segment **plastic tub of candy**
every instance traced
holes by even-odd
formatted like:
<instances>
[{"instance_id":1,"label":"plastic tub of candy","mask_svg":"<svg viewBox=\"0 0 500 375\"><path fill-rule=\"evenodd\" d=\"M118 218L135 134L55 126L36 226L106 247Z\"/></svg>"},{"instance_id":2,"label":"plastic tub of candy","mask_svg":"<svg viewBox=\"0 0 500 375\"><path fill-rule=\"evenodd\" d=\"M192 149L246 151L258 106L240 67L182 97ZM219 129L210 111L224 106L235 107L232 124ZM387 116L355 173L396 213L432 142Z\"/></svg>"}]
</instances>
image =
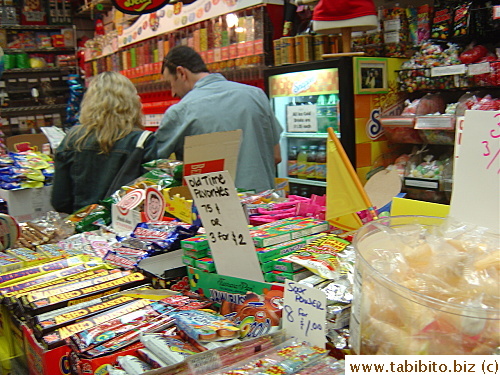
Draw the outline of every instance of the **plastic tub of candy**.
<instances>
[{"instance_id":1,"label":"plastic tub of candy","mask_svg":"<svg viewBox=\"0 0 500 375\"><path fill-rule=\"evenodd\" d=\"M500 283L498 264L499 236L463 223L454 222L449 219L421 216L394 216L367 223L357 231L354 240L356 256L355 286L350 326L351 336L350 345L356 354L416 355L421 354L437 355L494 354L500 344L500 291L498 287Z\"/></svg>"},{"instance_id":2,"label":"plastic tub of candy","mask_svg":"<svg viewBox=\"0 0 500 375\"><path fill-rule=\"evenodd\" d=\"M394 143L403 143L418 144L423 143L422 139L419 134L418 130L414 129L415 121L416 116L385 116L380 119L383 128L386 136L388 140Z\"/></svg>"}]
</instances>

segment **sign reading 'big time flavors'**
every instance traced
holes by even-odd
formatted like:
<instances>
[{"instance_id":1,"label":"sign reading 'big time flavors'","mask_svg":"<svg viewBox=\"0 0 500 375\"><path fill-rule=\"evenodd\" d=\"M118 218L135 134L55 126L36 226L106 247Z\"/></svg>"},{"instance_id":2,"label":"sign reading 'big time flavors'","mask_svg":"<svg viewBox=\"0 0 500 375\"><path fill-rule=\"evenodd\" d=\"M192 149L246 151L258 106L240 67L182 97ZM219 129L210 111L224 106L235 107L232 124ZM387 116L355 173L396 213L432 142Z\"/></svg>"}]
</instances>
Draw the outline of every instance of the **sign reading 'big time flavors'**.
<instances>
[{"instance_id":1,"label":"sign reading 'big time flavors'","mask_svg":"<svg viewBox=\"0 0 500 375\"><path fill-rule=\"evenodd\" d=\"M154 12L169 3L169 0L112 0L112 4L120 11L127 14L138 15L150 13Z\"/></svg>"}]
</instances>

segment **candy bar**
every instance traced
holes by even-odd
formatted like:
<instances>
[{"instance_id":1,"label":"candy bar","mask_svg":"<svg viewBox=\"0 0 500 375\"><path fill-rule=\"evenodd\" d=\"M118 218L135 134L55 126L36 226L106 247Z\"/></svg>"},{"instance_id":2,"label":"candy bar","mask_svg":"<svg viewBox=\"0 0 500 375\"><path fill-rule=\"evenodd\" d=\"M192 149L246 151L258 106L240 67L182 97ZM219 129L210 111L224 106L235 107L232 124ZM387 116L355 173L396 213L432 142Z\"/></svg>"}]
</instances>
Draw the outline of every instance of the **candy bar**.
<instances>
[{"instance_id":1,"label":"candy bar","mask_svg":"<svg viewBox=\"0 0 500 375\"><path fill-rule=\"evenodd\" d=\"M195 259L199 259L207 256L208 253L208 249L197 250L191 249L183 249L183 252L184 256L190 257Z\"/></svg>"},{"instance_id":2,"label":"candy bar","mask_svg":"<svg viewBox=\"0 0 500 375\"><path fill-rule=\"evenodd\" d=\"M162 301L158 301L148 304L144 303L142 307L126 314L110 319L109 318L113 313L113 311L103 315L109 317L106 321L102 321L103 316L101 313L93 322L101 322L91 328L87 327L83 330L70 336L69 342L78 352L86 352L97 346L97 349L89 355L102 354L105 350L103 342L107 341L131 331L137 334L142 330L146 329L160 318L161 327L173 323L172 317L164 315L173 310L173 307ZM80 322L69 328L81 327L84 326ZM124 343L130 343L132 339L124 340L120 337L120 341ZM116 346L112 344L112 349ZM136 303L137 307L140 304ZM115 315L118 312L114 311Z\"/></svg>"},{"instance_id":3,"label":"candy bar","mask_svg":"<svg viewBox=\"0 0 500 375\"><path fill-rule=\"evenodd\" d=\"M264 279L268 282L272 282L285 283L285 280L299 281L303 279L312 275L312 272L304 268L294 273L276 271L272 271L264 274Z\"/></svg>"},{"instance_id":4,"label":"candy bar","mask_svg":"<svg viewBox=\"0 0 500 375\"><path fill-rule=\"evenodd\" d=\"M213 259L208 257L204 258L203 258L195 260L195 262L194 266L199 269L201 269L208 272L216 272L215 263Z\"/></svg>"},{"instance_id":5,"label":"candy bar","mask_svg":"<svg viewBox=\"0 0 500 375\"><path fill-rule=\"evenodd\" d=\"M119 369L118 369L113 366L108 364L107 366L106 364L106 371L107 371L109 375L128 375L126 371Z\"/></svg>"},{"instance_id":6,"label":"candy bar","mask_svg":"<svg viewBox=\"0 0 500 375\"><path fill-rule=\"evenodd\" d=\"M89 286L85 288L75 290L61 295L57 295L31 302L26 307L31 315L35 315L54 309L82 302L88 299L98 298L107 295L111 294L140 285L146 284L148 280L142 273L133 273L123 277L95 285Z\"/></svg>"},{"instance_id":7,"label":"candy bar","mask_svg":"<svg viewBox=\"0 0 500 375\"><path fill-rule=\"evenodd\" d=\"M157 368L166 367L167 365L168 364L163 361L152 351L148 349L140 349L139 348L138 353L142 360L148 364L153 368Z\"/></svg>"},{"instance_id":8,"label":"candy bar","mask_svg":"<svg viewBox=\"0 0 500 375\"><path fill-rule=\"evenodd\" d=\"M89 260L89 258L85 256L76 256L69 258L63 259L48 263L36 266L33 266L10 272L6 273L0 275L0 285L4 286L8 284L4 284L10 281L15 279L19 281L26 278L30 278L33 274L50 272L75 265L83 263Z\"/></svg>"},{"instance_id":9,"label":"candy bar","mask_svg":"<svg viewBox=\"0 0 500 375\"><path fill-rule=\"evenodd\" d=\"M126 371L127 375L140 375L147 371L153 369L148 364L131 355L127 355L125 356L118 356L117 360L121 367Z\"/></svg>"},{"instance_id":10,"label":"candy bar","mask_svg":"<svg viewBox=\"0 0 500 375\"><path fill-rule=\"evenodd\" d=\"M176 320L176 325L190 337L201 342L208 341L215 341L231 339L240 336L240 329L231 322L219 314L198 310L193 310L189 311L181 311L173 313L172 315Z\"/></svg>"},{"instance_id":11,"label":"candy bar","mask_svg":"<svg viewBox=\"0 0 500 375\"><path fill-rule=\"evenodd\" d=\"M149 334L141 336L141 342L162 361L168 365L171 365L183 361L186 357L194 354L198 352L193 346L188 343L183 341L180 337L171 337L158 334Z\"/></svg>"},{"instance_id":12,"label":"candy bar","mask_svg":"<svg viewBox=\"0 0 500 375\"><path fill-rule=\"evenodd\" d=\"M312 242L323 236L323 234L318 235L306 236L305 237L298 239L283 242L279 244L267 247L261 248L256 249L258 258L261 263L271 261L304 248L307 244Z\"/></svg>"},{"instance_id":13,"label":"candy bar","mask_svg":"<svg viewBox=\"0 0 500 375\"><path fill-rule=\"evenodd\" d=\"M14 256L3 253L0 253L0 273L4 273L19 269L23 267L24 265L24 261Z\"/></svg>"},{"instance_id":14,"label":"candy bar","mask_svg":"<svg viewBox=\"0 0 500 375\"><path fill-rule=\"evenodd\" d=\"M69 273L70 276L56 278L52 280L37 284L36 284L15 290L3 293L4 301L7 305L15 304L19 298L20 298L24 295L36 290L38 291L45 290L69 284L106 275L112 272L117 272L112 270L110 271L100 267L99 265L91 269L85 270L85 268L81 266L74 266L79 268L83 268L82 272L74 273L75 274Z\"/></svg>"},{"instance_id":15,"label":"candy bar","mask_svg":"<svg viewBox=\"0 0 500 375\"><path fill-rule=\"evenodd\" d=\"M86 319L95 315L123 305L136 300L136 298L118 294L110 296L106 296L97 300L98 303L93 304L91 300L87 306L82 306L78 309L59 314L59 315L42 318L35 317L34 331L39 335L46 335L42 339L43 344L49 349L62 341L67 335L68 329L63 328L64 326L68 326L79 320ZM45 334L52 331L56 331L48 335Z\"/></svg>"},{"instance_id":16,"label":"candy bar","mask_svg":"<svg viewBox=\"0 0 500 375\"><path fill-rule=\"evenodd\" d=\"M205 235L196 235L196 236L182 240L181 243L181 248L184 250L200 251L209 249L209 246L208 241Z\"/></svg>"},{"instance_id":17,"label":"candy bar","mask_svg":"<svg viewBox=\"0 0 500 375\"><path fill-rule=\"evenodd\" d=\"M28 248L24 247L16 248L6 250L6 253L14 256L23 261L24 261L25 265L33 265L41 263L48 261L48 258L42 254L36 252Z\"/></svg>"},{"instance_id":18,"label":"candy bar","mask_svg":"<svg viewBox=\"0 0 500 375\"><path fill-rule=\"evenodd\" d=\"M114 352L123 348L131 343L137 342L142 334L156 332L164 330L174 324L174 319L166 315L160 315L144 321L139 320L133 324L127 323L125 328L121 333L116 335L115 337L88 350L83 354L87 357L93 357L100 356L104 353ZM122 320L129 319L125 315Z\"/></svg>"},{"instance_id":19,"label":"candy bar","mask_svg":"<svg viewBox=\"0 0 500 375\"><path fill-rule=\"evenodd\" d=\"M66 297L65 293L69 293L75 290L81 290L85 288L110 281L130 274L129 271L120 271L101 276L95 278L63 286L58 286L45 290L45 289L40 291L38 290L33 291L25 295L21 299L22 303L26 305L42 299L46 300L50 302L49 298L56 297L56 300Z\"/></svg>"},{"instance_id":20,"label":"candy bar","mask_svg":"<svg viewBox=\"0 0 500 375\"><path fill-rule=\"evenodd\" d=\"M275 260L273 265L274 267L273 269L277 271L288 272L296 272L303 269L304 267L288 259L284 258L280 258L280 259Z\"/></svg>"}]
</instances>

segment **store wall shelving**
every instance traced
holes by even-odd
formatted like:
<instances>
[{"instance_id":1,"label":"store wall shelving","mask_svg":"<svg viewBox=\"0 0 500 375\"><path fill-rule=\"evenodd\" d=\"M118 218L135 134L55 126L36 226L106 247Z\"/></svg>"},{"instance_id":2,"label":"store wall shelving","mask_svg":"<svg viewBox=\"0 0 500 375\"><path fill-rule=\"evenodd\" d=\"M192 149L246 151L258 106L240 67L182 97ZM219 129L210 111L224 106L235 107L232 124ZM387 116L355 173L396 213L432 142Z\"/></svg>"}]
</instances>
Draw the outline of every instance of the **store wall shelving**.
<instances>
[{"instance_id":1,"label":"store wall shelving","mask_svg":"<svg viewBox=\"0 0 500 375\"><path fill-rule=\"evenodd\" d=\"M77 73L76 50L76 27L69 25L1 25L0 32L4 34L5 46L4 50L5 68L0 81L0 115L2 119L2 130L6 136L27 133L37 133L42 126L63 126L69 94L69 87L67 83L69 75Z\"/></svg>"}]
</instances>

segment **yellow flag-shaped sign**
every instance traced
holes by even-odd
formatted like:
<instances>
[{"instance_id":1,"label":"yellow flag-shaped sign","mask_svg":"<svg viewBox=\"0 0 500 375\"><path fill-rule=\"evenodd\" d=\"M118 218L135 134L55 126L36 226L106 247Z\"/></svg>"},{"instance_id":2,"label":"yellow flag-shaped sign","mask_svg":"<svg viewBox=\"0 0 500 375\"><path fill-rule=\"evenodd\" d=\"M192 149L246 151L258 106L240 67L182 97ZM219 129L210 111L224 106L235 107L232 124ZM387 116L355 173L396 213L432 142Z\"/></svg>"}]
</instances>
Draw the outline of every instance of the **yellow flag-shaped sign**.
<instances>
[{"instance_id":1,"label":"yellow flag-shaped sign","mask_svg":"<svg viewBox=\"0 0 500 375\"><path fill-rule=\"evenodd\" d=\"M367 210L371 207L371 203L363 188L359 179L340 142L330 127L327 145L327 206L326 219L333 225L341 229L348 231L355 230L362 226L362 223L356 212Z\"/></svg>"}]
</instances>

